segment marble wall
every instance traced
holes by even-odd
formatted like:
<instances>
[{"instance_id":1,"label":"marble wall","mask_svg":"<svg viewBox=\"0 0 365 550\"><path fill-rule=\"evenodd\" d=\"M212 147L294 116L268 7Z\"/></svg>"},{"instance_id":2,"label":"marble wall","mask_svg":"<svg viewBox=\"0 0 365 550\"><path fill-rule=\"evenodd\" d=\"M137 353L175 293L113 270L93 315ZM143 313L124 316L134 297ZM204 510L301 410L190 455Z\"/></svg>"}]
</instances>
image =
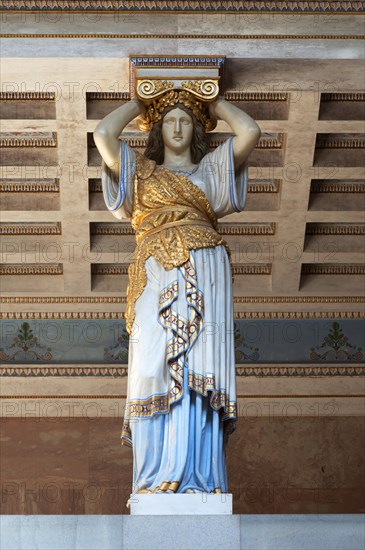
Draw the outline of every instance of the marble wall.
<instances>
[{"instance_id":1,"label":"marble wall","mask_svg":"<svg viewBox=\"0 0 365 550\"><path fill-rule=\"evenodd\" d=\"M231 435L227 450L229 489L234 495L234 514L299 514L365 513L364 446L364 417L321 417L313 416L304 418L282 417L240 418L236 432ZM1 514L129 514L126 504L132 488L132 450L120 444L121 421L117 418L11 418L1 423Z\"/></svg>"}]
</instances>

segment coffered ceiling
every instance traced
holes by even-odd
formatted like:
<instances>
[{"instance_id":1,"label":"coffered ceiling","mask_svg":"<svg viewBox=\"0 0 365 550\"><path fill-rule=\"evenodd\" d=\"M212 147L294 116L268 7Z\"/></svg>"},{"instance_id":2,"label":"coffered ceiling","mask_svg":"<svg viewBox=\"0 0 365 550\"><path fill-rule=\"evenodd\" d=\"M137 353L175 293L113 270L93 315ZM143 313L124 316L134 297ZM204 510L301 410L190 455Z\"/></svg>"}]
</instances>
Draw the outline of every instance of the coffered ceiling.
<instances>
[{"instance_id":1,"label":"coffered ceiling","mask_svg":"<svg viewBox=\"0 0 365 550\"><path fill-rule=\"evenodd\" d=\"M134 236L129 222L116 222L103 203L100 176L100 159L91 134L101 118L129 99L129 55L145 56L176 55L176 64L185 55L226 55L224 97L250 114L260 126L263 134L249 161L249 189L245 211L221 219L219 229L231 246L234 263L235 316L257 313L274 316L286 312L317 315L324 311L360 317L363 311L365 238L364 195L364 66L361 35L364 20L357 2L336 2L337 11L323 15L325 2L318 2L320 12L308 11L310 2L296 2L302 11L294 12L290 2L287 10L275 12L273 1L266 13L248 1L240 12L235 3L226 3L227 10L196 13L190 2L188 13L171 13L171 3L144 2L144 12L126 11L122 1L113 13L107 13L108 2L89 2L98 13L81 13L77 2L68 2L75 12L62 9L33 12L17 12L18 2L4 2L2 33L2 90L0 98L1 134L1 237L2 313L6 316L48 313L123 315L128 266L134 246ZM126 130L130 145L143 152L146 137L132 122ZM229 136L230 129L222 120L210 137L213 148Z\"/></svg>"}]
</instances>

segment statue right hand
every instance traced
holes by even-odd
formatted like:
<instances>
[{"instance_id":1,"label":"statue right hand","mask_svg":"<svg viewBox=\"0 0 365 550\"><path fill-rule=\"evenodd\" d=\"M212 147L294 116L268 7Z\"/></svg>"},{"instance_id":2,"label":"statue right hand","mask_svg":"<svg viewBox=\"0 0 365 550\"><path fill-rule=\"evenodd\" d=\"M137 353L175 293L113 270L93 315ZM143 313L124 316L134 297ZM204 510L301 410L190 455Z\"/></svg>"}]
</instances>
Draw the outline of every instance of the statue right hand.
<instances>
[{"instance_id":1,"label":"statue right hand","mask_svg":"<svg viewBox=\"0 0 365 550\"><path fill-rule=\"evenodd\" d=\"M134 103L137 105L138 105L140 112L141 115L144 115L145 113L146 107L144 103L138 98L136 97L132 97L134 98L130 99L129 103Z\"/></svg>"}]
</instances>

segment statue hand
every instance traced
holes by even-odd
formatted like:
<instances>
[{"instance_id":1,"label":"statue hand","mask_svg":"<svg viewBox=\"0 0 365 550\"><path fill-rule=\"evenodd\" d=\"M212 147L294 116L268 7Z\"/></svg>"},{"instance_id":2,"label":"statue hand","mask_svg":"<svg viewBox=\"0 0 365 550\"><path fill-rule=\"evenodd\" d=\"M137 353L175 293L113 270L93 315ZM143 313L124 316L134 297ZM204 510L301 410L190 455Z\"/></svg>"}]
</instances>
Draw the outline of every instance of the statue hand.
<instances>
[{"instance_id":1,"label":"statue hand","mask_svg":"<svg viewBox=\"0 0 365 550\"><path fill-rule=\"evenodd\" d=\"M141 116L142 115L144 115L146 110L146 106L145 105L141 100L136 97L132 97L134 98L130 99L129 103L133 103L137 105L139 108Z\"/></svg>"},{"instance_id":2,"label":"statue hand","mask_svg":"<svg viewBox=\"0 0 365 550\"><path fill-rule=\"evenodd\" d=\"M224 96L220 95L216 100L209 104L209 113L211 117L216 118L218 119L219 117L217 110L222 102L225 102Z\"/></svg>"}]
</instances>

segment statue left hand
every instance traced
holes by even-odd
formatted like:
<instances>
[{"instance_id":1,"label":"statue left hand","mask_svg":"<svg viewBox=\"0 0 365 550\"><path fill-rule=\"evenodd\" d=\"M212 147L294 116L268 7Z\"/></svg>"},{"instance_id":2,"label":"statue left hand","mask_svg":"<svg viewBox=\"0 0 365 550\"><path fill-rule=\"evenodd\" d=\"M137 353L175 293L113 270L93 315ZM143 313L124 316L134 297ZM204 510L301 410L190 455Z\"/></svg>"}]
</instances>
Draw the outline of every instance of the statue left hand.
<instances>
[{"instance_id":1,"label":"statue left hand","mask_svg":"<svg viewBox=\"0 0 365 550\"><path fill-rule=\"evenodd\" d=\"M219 118L219 116L217 113L217 109L219 105L223 102L225 102L224 96L220 95L216 100L211 103L209 103L209 113L211 117L215 118Z\"/></svg>"}]
</instances>

